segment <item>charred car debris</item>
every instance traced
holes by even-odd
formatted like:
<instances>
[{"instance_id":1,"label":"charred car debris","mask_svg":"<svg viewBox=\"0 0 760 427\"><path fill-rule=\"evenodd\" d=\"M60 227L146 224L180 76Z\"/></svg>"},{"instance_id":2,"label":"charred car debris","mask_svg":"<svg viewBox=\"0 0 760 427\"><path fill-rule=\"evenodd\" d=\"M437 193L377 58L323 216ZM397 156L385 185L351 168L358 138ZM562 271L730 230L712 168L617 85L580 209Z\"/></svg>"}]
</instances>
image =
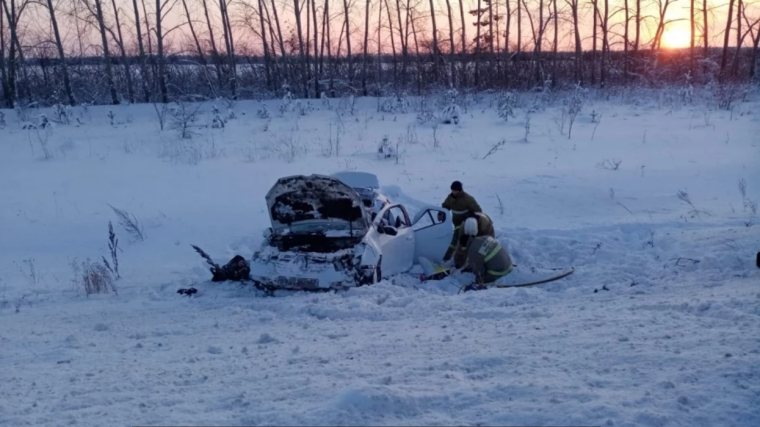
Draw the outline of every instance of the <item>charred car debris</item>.
<instances>
[{"instance_id":1,"label":"charred car debris","mask_svg":"<svg viewBox=\"0 0 760 427\"><path fill-rule=\"evenodd\" d=\"M212 281L230 281L250 282L256 287L269 293L279 289L319 291L337 290L380 282L382 278L408 271L420 257L440 260L447 249L453 229L449 212L442 208L432 206L423 208L412 221L403 205L391 203L389 199L379 193L379 184L375 175L361 172L344 172L333 176L319 175L281 177L265 196L271 224L263 233L264 241L249 261L238 255L225 266L219 266L200 247L192 246L211 265Z\"/></svg>"}]
</instances>

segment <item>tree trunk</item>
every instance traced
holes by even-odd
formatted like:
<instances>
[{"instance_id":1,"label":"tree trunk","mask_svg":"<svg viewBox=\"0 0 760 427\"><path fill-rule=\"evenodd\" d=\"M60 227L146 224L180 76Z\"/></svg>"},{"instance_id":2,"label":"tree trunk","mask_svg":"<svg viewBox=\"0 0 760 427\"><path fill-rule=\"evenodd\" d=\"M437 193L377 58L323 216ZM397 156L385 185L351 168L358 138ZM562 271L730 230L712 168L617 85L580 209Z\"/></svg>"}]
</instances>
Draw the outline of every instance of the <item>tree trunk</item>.
<instances>
[{"instance_id":1,"label":"tree trunk","mask_svg":"<svg viewBox=\"0 0 760 427\"><path fill-rule=\"evenodd\" d=\"M736 17L737 25L737 33L736 52L734 61L732 67L732 72L733 76L737 76L739 67L741 47L743 43L744 35L742 32L742 20L743 0L737 0L737 13Z\"/></svg>"},{"instance_id":2,"label":"tree trunk","mask_svg":"<svg viewBox=\"0 0 760 427\"><path fill-rule=\"evenodd\" d=\"M261 34L264 53L265 71L267 89L271 90L272 88L271 61L267 39L265 26L263 14L264 13L263 8L262 0L258 0L258 11L260 28Z\"/></svg>"},{"instance_id":3,"label":"tree trunk","mask_svg":"<svg viewBox=\"0 0 760 427\"><path fill-rule=\"evenodd\" d=\"M577 84L582 84L583 80L582 61L582 43L579 28L579 0L571 0L570 4L572 11L574 31L575 45L575 79Z\"/></svg>"},{"instance_id":4,"label":"tree trunk","mask_svg":"<svg viewBox=\"0 0 760 427\"><path fill-rule=\"evenodd\" d=\"M308 82L307 78L305 54L301 21L301 13L300 9L299 0L293 0L294 4L294 10L297 28L297 34L299 45L299 54L301 65L301 73L303 88L304 98L308 98Z\"/></svg>"},{"instance_id":5,"label":"tree trunk","mask_svg":"<svg viewBox=\"0 0 760 427\"><path fill-rule=\"evenodd\" d=\"M119 101L115 86L111 61L107 39L106 34L106 29L102 9L101 0L95 0L96 12L96 16L99 28L103 50L103 55L105 60L106 76L108 86L111 98L111 103L114 105L118 105Z\"/></svg>"},{"instance_id":6,"label":"tree trunk","mask_svg":"<svg viewBox=\"0 0 760 427\"><path fill-rule=\"evenodd\" d=\"M504 44L504 80L507 86L510 84L510 73L509 68L510 50L509 43L510 39L511 23L511 9L510 0L505 0L506 12L506 24Z\"/></svg>"},{"instance_id":7,"label":"tree trunk","mask_svg":"<svg viewBox=\"0 0 760 427\"><path fill-rule=\"evenodd\" d=\"M318 41L317 12L316 11L316 0L311 0L312 12L314 41L314 59L315 87L315 97L320 97L320 86L319 81L321 77L317 70L316 63L317 59Z\"/></svg>"},{"instance_id":8,"label":"tree trunk","mask_svg":"<svg viewBox=\"0 0 760 427\"><path fill-rule=\"evenodd\" d=\"M391 41L392 52L393 58L393 79L394 87L398 86L397 63L397 53L395 45L395 40L393 28L393 21L392 17L391 10L388 4L388 0L384 0L386 8L386 14L388 18L389 30L390 37Z\"/></svg>"},{"instance_id":9,"label":"tree trunk","mask_svg":"<svg viewBox=\"0 0 760 427\"><path fill-rule=\"evenodd\" d=\"M202 66L206 67L204 66L207 64L206 60L205 55L201 46L195 30L186 0L182 0L182 3L185 13L190 32L196 47ZM115 0L111 0L114 4L114 9L116 9L115 4Z\"/></svg>"},{"instance_id":10,"label":"tree trunk","mask_svg":"<svg viewBox=\"0 0 760 427\"><path fill-rule=\"evenodd\" d=\"M751 55L751 59L749 75L750 79L754 78L757 72L758 52L758 48L760 45L760 26L758 26L758 30L755 36L753 43L753 47Z\"/></svg>"},{"instance_id":11,"label":"tree trunk","mask_svg":"<svg viewBox=\"0 0 760 427\"><path fill-rule=\"evenodd\" d=\"M708 13L707 0L703 0L703 33L704 51L703 55L705 60L709 58L709 50L708 27Z\"/></svg>"},{"instance_id":12,"label":"tree trunk","mask_svg":"<svg viewBox=\"0 0 760 427\"><path fill-rule=\"evenodd\" d=\"M123 36L120 23L119 10L116 6L115 0L111 0L114 13L114 16L117 28L117 34L118 38L117 42L119 46L121 54L121 59L123 64L127 86L129 103L134 103L135 101L132 76L128 57L126 53ZM47 0L50 2L53 0Z\"/></svg>"},{"instance_id":13,"label":"tree trunk","mask_svg":"<svg viewBox=\"0 0 760 427\"><path fill-rule=\"evenodd\" d=\"M405 35L404 24L401 17L401 7L400 0L396 0L396 8L399 25L399 33L400 41L402 49L402 76L401 81L404 86L406 83L407 72L408 62L408 39ZM406 29L408 36L408 19Z\"/></svg>"},{"instance_id":14,"label":"tree trunk","mask_svg":"<svg viewBox=\"0 0 760 427\"><path fill-rule=\"evenodd\" d=\"M460 9L461 31L461 51L462 73L462 77L461 84L466 87L467 83L467 66L468 62L467 55L466 27L466 26L463 2L464 4L464 0L460 0L459 3Z\"/></svg>"},{"instance_id":15,"label":"tree trunk","mask_svg":"<svg viewBox=\"0 0 760 427\"><path fill-rule=\"evenodd\" d=\"M366 0L365 13L365 20L364 43L363 51L362 70L362 88L363 96L368 96L367 85L367 71L368 49L369 23L369 18L370 0Z\"/></svg>"},{"instance_id":16,"label":"tree trunk","mask_svg":"<svg viewBox=\"0 0 760 427\"><path fill-rule=\"evenodd\" d=\"M429 0L432 28L432 34L433 44L432 48L433 62L433 82L438 82L438 62L439 58L438 51L439 53L437 34L437 29L435 13L435 9L433 0Z\"/></svg>"},{"instance_id":17,"label":"tree trunk","mask_svg":"<svg viewBox=\"0 0 760 427\"><path fill-rule=\"evenodd\" d=\"M557 4L558 0L553 0L553 22L554 20L553 48L552 52L553 54L553 58L552 62L554 71L553 70L552 86L556 87L557 81L557 73L558 47L558 41L559 43L558 34L558 15Z\"/></svg>"},{"instance_id":18,"label":"tree trunk","mask_svg":"<svg viewBox=\"0 0 760 427\"><path fill-rule=\"evenodd\" d=\"M634 52L638 53L639 48L640 44L640 33L642 17L641 16L641 0L636 0L636 17L634 49L633 48Z\"/></svg>"},{"instance_id":19,"label":"tree trunk","mask_svg":"<svg viewBox=\"0 0 760 427\"><path fill-rule=\"evenodd\" d=\"M454 39L453 20L452 11L450 3L450 0L446 0L447 11L448 17L449 30L450 48L450 68L449 73L450 75L448 80L450 87L455 87L455 48Z\"/></svg>"},{"instance_id":20,"label":"tree trunk","mask_svg":"<svg viewBox=\"0 0 760 427\"><path fill-rule=\"evenodd\" d=\"M331 54L331 37L329 7L329 0L325 0L325 20L327 23L327 42L328 64L330 69L329 90L332 97L334 94L334 82L335 66L333 58Z\"/></svg>"},{"instance_id":21,"label":"tree trunk","mask_svg":"<svg viewBox=\"0 0 760 427\"><path fill-rule=\"evenodd\" d=\"M593 12L593 21L592 42L591 65L591 84L594 85L596 84L596 64L597 42L597 33L598 11L598 0L592 0Z\"/></svg>"},{"instance_id":22,"label":"tree trunk","mask_svg":"<svg viewBox=\"0 0 760 427\"><path fill-rule=\"evenodd\" d=\"M161 0L156 0L156 32L158 69L157 76L160 94L161 94L161 102L165 104L168 102L168 92L166 83L164 49L163 42L162 21L163 17L162 15L163 11L162 9Z\"/></svg>"},{"instance_id":23,"label":"tree trunk","mask_svg":"<svg viewBox=\"0 0 760 427\"><path fill-rule=\"evenodd\" d=\"M475 58L475 68L474 83L475 87L478 87L480 83L479 77L480 69L481 43L481 28L480 15L482 8L482 0L477 0L477 10L478 12L475 24L476 24L476 35Z\"/></svg>"},{"instance_id":24,"label":"tree trunk","mask_svg":"<svg viewBox=\"0 0 760 427\"><path fill-rule=\"evenodd\" d=\"M222 20L223 30L223 36L227 53L228 68L227 73L227 77L229 81L232 99L237 99L236 60L234 50L234 43L227 5L227 0L219 0L220 11Z\"/></svg>"},{"instance_id":25,"label":"tree trunk","mask_svg":"<svg viewBox=\"0 0 760 427\"><path fill-rule=\"evenodd\" d=\"M224 85L224 80L223 73L221 65L220 56L217 47L212 25L209 14L208 7L206 0L202 0L202 4L207 25L207 29L209 33L209 41L212 49L211 54L212 59L216 73L219 86L221 91Z\"/></svg>"},{"instance_id":26,"label":"tree trunk","mask_svg":"<svg viewBox=\"0 0 760 427\"><path fill-rule=\"evenodd\" d=\"M730 35L731 24L733 20L733 14L734 4L735 0L730 0L729 4L729 8L726 23L726 29L724 33L724 43L721 61L720 70L721 78L725 77L725 70L727 62L728 52L728 46Z\"/></svg>"},{"instance_id":27,"label":"tree trunk","mask_svg":"<svg viewBox=\"0 0 760 427\"><path fill-rule=\"evenodd\" d=\"M6 105L10 102L12 102L9 97L9 92L6 72L5 69L5 52L4 48L5 44L5 31L4 0L0 0L0 88L6 101Z\"/></svg>"},{"instance_id":28,"label":"tree trunk","mask_svg":"<svg viewBox=\"0 0 760 427\"><path fill-rule=\"evenodd\" d=\"M606 83L607 73L607 69L609 58L609 36L608 32L609 28L608 26L609 18L609 0L604 0L604 15L602 25L602 34L603 38L602 51L601 65L600 76L600 82L603 87Z\"/></svg>"},{"instance_id":29,"label":"tree trunk","mask_svg":"<svg viewBox=\"0 0 760 427\"><path fill-rule=\"evenodd\" d=\"M624 18L625 22L624 31L624 53L623 57L624 65L624 82L628 83L629 65L629 29L630 15L629 0L624 0Z\"/></svg>"},{"instance_id":30,"label":"tree trunk","mask_svg":"<svg viewBox=\"0 0 760 427\"><path fill-rule=\"evenodd\" d=\"M343 0L344 10L344 21L346 36L347 51L348 69L348 77L349 85L353 80L353 65L352 58L351 41L350 26L349 7L348 0Z\"/></svg>"},{"instance_id":31,"label":"tree trunk","mask_svg":"<svg viewBox=\"0 0 760 427\"><path fill-rule=\"evenodd\" d=\"M76 104L72 89L67 65L59 30L54 7L51 0L47 0L47 4L50 15L53 32L61 66L63 76L64 90L65 90L69 105L75 106ZM0 16L0 33L3 33L2 24L2 16ZM2 42L0 42L0 57L3 55L2 46ZM1 70L3 67L3 59L0 58L0 68ZM3 72L3 87L5 82L4 71Z\"/></svg>"},{"instance_id":32,"label":"tree trunk","mask_svg":"<svg viewBox=\"0 0 760 427\"><path fill-rule=\"evenodd\" d=\"M148 81L148 77L146 65L146 61L142 35L140 25L139 9L137 4L137 0L132 0L135 18L136 33L138 44L139 61L140 71L140 78L142 86L144 102L147 103L150 101L150 91L147 83Z\"/></svg>"},{"instance_id":33,"label":"tree trunk","mask_svg":"<svg viewBox=\"0 0 760 427\"><path fill-rule=\"evenodd\" d=\"M422 77L421 73L422 69L422 61L419 46L418 36L415 25L416 17L411 17L411 21L412 33L414 39L416 56L418 62L417 65L417 91L418 97L421 93ZM407 8L408 17L412 15L414 9Z\"/></svg>"},{"instance_id":34,"label":"tree trunk","mask_svg":"<svg viewBox=\"0 0 760 427\"><path fill-rule=\"evenodd\" d=\"M690 63L690 72L693 77L695 70L695 42L696 38L695 29L695 4L696 0L690 0Z\"/></svg>"},{"instance_id":35,"label":"tree trunk","mask_svg":"<svg viewBox=\"0 0 760 427\"><path fill-rule=\"evenodd\" d=\"M522 52L522 34L521 30L522 26L522 0L517 0L517 42L516 51L518 54Z\"/></svg>"}]
</instances>

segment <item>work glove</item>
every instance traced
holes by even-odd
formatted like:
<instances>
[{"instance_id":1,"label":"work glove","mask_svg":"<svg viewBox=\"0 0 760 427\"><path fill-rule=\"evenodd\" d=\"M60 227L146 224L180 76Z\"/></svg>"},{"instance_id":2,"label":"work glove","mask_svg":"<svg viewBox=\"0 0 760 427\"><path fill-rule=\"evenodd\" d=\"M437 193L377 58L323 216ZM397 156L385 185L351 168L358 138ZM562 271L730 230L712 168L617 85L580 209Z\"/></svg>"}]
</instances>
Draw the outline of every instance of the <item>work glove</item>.
<instances>
[{"instance_id":1,"label":"work glove","mask_svg":"<svg viewBox=\"0 0 760 427\"><path fill-rule=\"evenodd\" d=\"M448 259L450 260L446 260L443 264L443 266L450 269L454 267L454 260L452 259Z\"/></svg>"}]
</instances>

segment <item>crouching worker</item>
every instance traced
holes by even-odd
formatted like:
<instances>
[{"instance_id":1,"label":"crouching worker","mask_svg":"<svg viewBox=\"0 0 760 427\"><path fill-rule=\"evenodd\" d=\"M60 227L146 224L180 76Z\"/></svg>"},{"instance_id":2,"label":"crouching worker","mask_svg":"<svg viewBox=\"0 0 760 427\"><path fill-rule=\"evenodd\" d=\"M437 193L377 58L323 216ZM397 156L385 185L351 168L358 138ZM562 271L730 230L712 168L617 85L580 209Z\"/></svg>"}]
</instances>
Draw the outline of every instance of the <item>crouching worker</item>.
<instances>
[{"instance_id":1,"label":"crouching worker","mask_svg":"<svg viewBox=\"0 0 760 427\"><path fill-rule=\"evenodd\" d=\"M482 236L488 236L495 238L493 223L489 216L481 212L473 212L471 211L466 214L466 218L463 224L463 231L459 237L454 255L454 264L455 268L460 268L469 269L466 265L468 243L471 236L477 237Z\"/></svg>"},{"instance_id":2,"label":"crouching worker","mask_svg":"<svg viewBox=\"0 0 760 427\"><path fill-rule=\"evenodd\" d=\"M231 281L242 281L250 279L250 264L242 256L237 255L224 266L220 267L216 265L209 269L213 275L212 282Z\"/></svg>"},{"instance_id":3,"label":"crouching worker","mask_svg":"<svg viewBox=\"0 0 760 427\"><path fill-rule=\"evenodd\" d=\"M476 284L471 285L470 289L483 289L511 272L513 268L512 260L507 250L503 248L495 238L489 235L479 236L471 234L469 240L467 248L467 262L468 266L476 276L477 280ZM465 233L473 230L465 228Z\"/></svg>"}]
</instances>

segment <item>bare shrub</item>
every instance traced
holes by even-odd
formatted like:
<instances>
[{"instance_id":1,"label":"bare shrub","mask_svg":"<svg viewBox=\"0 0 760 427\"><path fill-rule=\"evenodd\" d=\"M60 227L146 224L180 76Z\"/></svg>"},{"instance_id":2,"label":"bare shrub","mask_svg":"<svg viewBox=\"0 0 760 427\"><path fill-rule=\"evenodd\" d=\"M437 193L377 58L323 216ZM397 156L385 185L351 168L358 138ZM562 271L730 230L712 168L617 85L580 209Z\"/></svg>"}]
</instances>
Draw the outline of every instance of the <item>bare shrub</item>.
<instances>
[{"instance_id":1,"label":"bare shrub","mask_svg":"<svg viewBox=\"0 0 760 427\"><path fill-rule=\"evenodd\" d=\"M688 192L684 190L678 190L677 195L678 199L687 204L692 208L688 213L692 218L696 217L699 218L701 214L710 215L709 213L703 210L697 209L690 199Z\"/></svg>"},{"instance_id":2,"label":"bare shrub","mask_svg":"<svg viewBox=\"0 0 760 427\"><path fill-rule=\"evenodd\" d=\"M564 131L568 120L568 110L565 108L560 108L558 115L553 116L553 120L557 128L561 135L564 135Z\"/></svg>"},{"instance_id":3,"label":"bare shrub","mask_svg":"<svg viewBox=\"0 0 760 427\"><path fill-rule=\"evenodd\" d=\"M510 116L514 118L515 116L514 110L516 106L517 99L515 94L511 92L505 92L500 94L497 106L498 112L499 117L503 119L508 122L508 119Z\"/></svg>"},{"instance_id":4,"label":"bare shrub","mask_svg":"<svg viewBox=\"0 0 760 427\"><path fill-rule=\"evenodd\" d=\"M409 145L415 144L419 143L419 139L416 130L416 125L412 123L410 123L407 127L406 137L405 138L405 142Z\"/></svg>"},{"instance_id":5,"label":"bare shrub","mask_svg":"<svg viewBox=\"0 0 760 427\"><path fill-rule=\"evenodd\" d=\"M754 201L747 198L747 187L746 180L742 178L739 181L739 189L742 199L743 206L744 212L749 211L749 216L748 220L744 223L746 227L751 227L754 223L757 213L757 203Z\"/></svg>"},{"instance_id":6,"label":"bare shrub","mask_svg":"<svg viewBox=\"0 0 760 427\"><path fill-rule=\"evenodd\" d=\"M117 208L109 204L109 205L116 215L119 221L119 224L123 227L126 232L136 240L143 241L145 237L144 229L135 216L126 211L122 209Z\"/></svg>"},{"instance_id":7,"label":"bare shrub","mask_svg":"<svg viewBox=\"0 0 760 427\"><path fill-rule=\"evenodd\" d=\"M618 205L622 207L628 212L632 215L633 215L633 212L626 206L620 202L615 199L615 193L613 188L610 188L609 191L610 198Z\"/></svg>"},{"instance_id":8,"label":"bare shrub","mask_svg":"<svg viewBox=\"0 0 760 427\"><path fill-rule=\"evenodd\" d=\"M32 286L37 285L41 279L35 263L35 259L31 258L22 260L23 267L14 262L17 266L29 285Z\"/></svg>"},{"instance_id":9,"label":"bare shrub","mask_svg":"<svg viewBox=\"0 0 760 427\"><path fill-rule=\"evenodd\" d=\"M190 103L191 102L186 102L182 99L177 99L174 105L168 110L171 117L170 128L176 130L180 139L189 139L196 134L192 129L197 126L195 122L200 109L202 107L202 103L198 102Z\"/></svg>"},{"instance_id":10,"label":"bare shrub","mask_svg":"<svg viewBox=\"0 0 760 427\"><path fill-rule=\"evenodd\" d=\"M530 130L531 116L529 112L527 115L526 113L526 119L524 127L525 133L524 131L524 135L523 142L528 142L528 138Z\"/></svg>"},{"instance_id":11,"label":"bare shrub","mask_svg":"<svg viewBox=\"0 0 760 427\"><path fill-rule=\"evenodd\" d=\"M568 103L567 107L567 114L569 123L568 132L568 139L570 139L573 125L578 115L581 111L583 106L584 98L584 93L579 85L577 85L573 94Z\"/></svg>"},{"instance_id":12,"label":"bare shrub","mask_svg":"<svg viewBox=\"0 0 760 427\"><path fill-rule=\"evenodd\" d=\"M109 220L108 227L108 232L109 234L108 239L109 241L108 245L110 253L111 259L111 264L103 256L102 259L103 263L107 269L111 272L115 279L117 280L121 278L119 271L119 265L117 253L118 247L118 240L115 235L112 224Z\"/></svg>"},{"instance_id":13,"label":"bare shrub","mask_svg":"<svg viewBox=\"0 0 760 427\"><path fill-rule=\"evenodd\" d=\"M616 159L612 158L614 159L606 159L601 162L597 164L597 167L604 169L611 170L618 170L622 162L622 159Z\"/></svg>"},{"instance_id":14,"label":"bare shrub","mask_svg":"<svg viewBox=\"0 0 760 427\"><path fill-rule=\"evenodd\" d=\"M81 263L81 283L86 295L97 294L113 292L114 294L118 294L114 282L112 275L108 268L103 264L91 261L88 259Z\"/></svg>"},{"instance_id":15,"label":"bare shrub","mask_svg":"<svg viewBox=\"0 0 760 427\"><path fill-rule=\"evenodd\" d=\"M595 124L594 128L592 132L591 140L593 141L595 134L596 131L600 123L601 123L602 116L601 112L594 117L594 121L593 121Z\"/></svg>"},{"instance_id":16,"label":"bare shrub","mask_svg":"<svg viewBox=\"0 0 760 427\"><path fill-rule=\"evenodd\" d=\"M493 146L491 148L486 154L483 158L483 160L487 158L489 156L493 154L503 147L506 143L506 139L502 139Z\"/></svg>"},{"instance_id":17,"label":"bare shrub","mask_svg":"<svg viewBox=\"0 0 760 427\"><path fill-rule=\"evenodd\" d=\"M50 127L46 127L41 129L36 129L37 140L40 147L42 151L44 160L51 160L54 156L49 144L49 140L52 134L52 130Z\"/></svg>"},{"instance_id":18,"label":"bare shrub","mask_svg":"<svg viewBox=\"0 0 760 427\"><path fill-rule=\"evenodd\" d=\"M63 105L59 103L54 105L52 111L53 119L56 123L67 125L70 123L72 115L71 107Z\"/></svg>"},{"instance_id":19,"label":"bare shrub","mask_svg":"<svg viewBox=\"0 0 760 427\"><path fill-rule=\"evenodd\" d=\"M165 126L166 120L166 116L169 110L168 105L164 103L159 104L153 101L153 106L157 116L159 122L160 130L163 131Z\"/></svg>"}]
</instances>

